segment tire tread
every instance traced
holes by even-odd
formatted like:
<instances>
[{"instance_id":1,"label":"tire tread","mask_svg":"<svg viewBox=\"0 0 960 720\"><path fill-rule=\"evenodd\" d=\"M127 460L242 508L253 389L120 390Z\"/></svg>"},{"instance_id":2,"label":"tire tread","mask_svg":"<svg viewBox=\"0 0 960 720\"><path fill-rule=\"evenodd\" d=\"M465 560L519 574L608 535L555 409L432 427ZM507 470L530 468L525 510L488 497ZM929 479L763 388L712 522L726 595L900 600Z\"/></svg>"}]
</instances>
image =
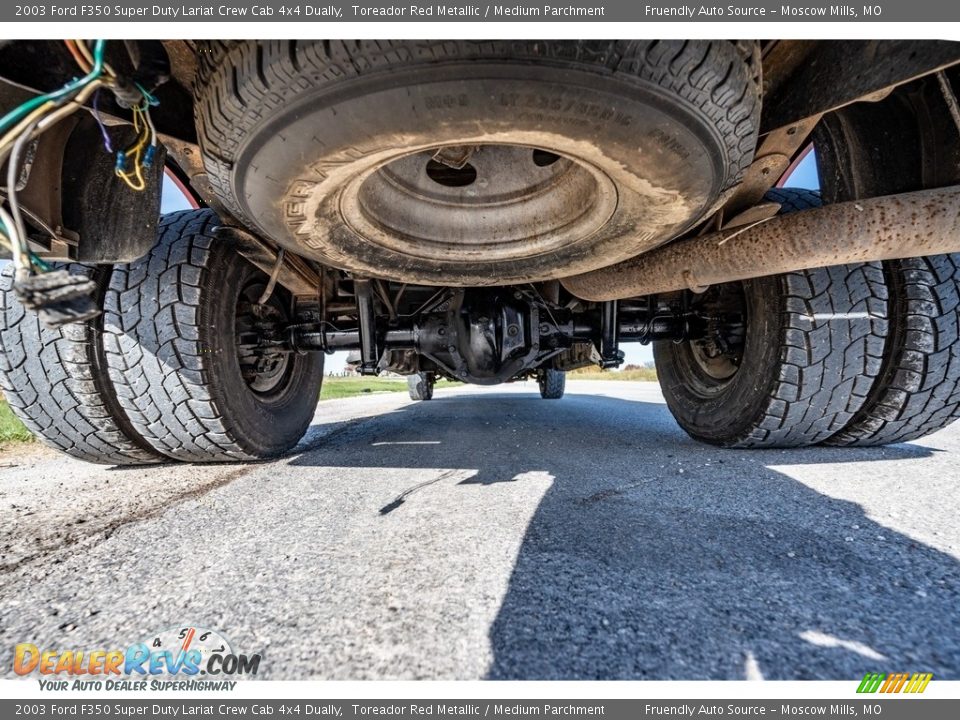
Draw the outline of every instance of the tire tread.
<instances>
[{"instance_id":1,"label":"tire tread","mask_svg":"<svg viewBox=\"0 0 960 720\"><path fill-rule=\"evenodd\" d=\"M543 376L538 381L541 397L544 399L560 399L563 397L565 390L566 373L560 370L549 368L543 370Z\"/></svg>"},{"instance_id":2,"label":"tire tread","mask_svg":"<svg viewBox=\"0 0 960 720\"><path fill-rule=\"evenodd\" d=\"M735 445L741 447L784 447L812 445L824 441L846 425L866 401L873 381L880 371L887 332L888 294L880 262L796 271L779 276L785 299L785 320L779 379L771 392L767 409L752 431ZM766 193L764 200L781 203L780 214L819 208L822 204L819 192L801 188L773 188ZM856 319L837 319L837 315Z\"/></svg>"},{"instance_id":3,"label":"tire tread","mask_svg":"<svg viewBox=\"0 0 960 720\"><path fill-rule=\"evenodd\" d=\"M209 272L214 229L220 223L212 210L189 210L165 215L160 222L158 242L151 254L132 264L115 268L105 299L105 347L110 374L120 402L135 428L157 452L180 461L202 462L215 458L226 460L258 460L233 438L209 389L209 381L200 334L200 294L196 287L202 274ZM156 354L144 352L143 339L158 348Z\"/></svg>"},{"instance_id":4,"label":"tire tread","mask_svg":"<svg viewBox=\"0 0 960 720\"><path fill-rule=\"evenodd\" d=\"M13 295L13 266L7 266L0 274L0 300L3 304L0 331L0 385L11 409L32 433L45 444L78 459L98 464L133 465L156 463L162 460L136 432L118 403L106 369L99 338L97 320L71 324L55 329L45 326L36 314L25 309ZM73 264L66 267L73 274L91 275L96 271L88 266Z\"/></svg>"},{"instance_id":5,"label":"tire tread","mask_svg":"<svg viewBox=\"0 0 960 720\"><path fill-rule=\"evenodd\" d=\"M867 263L862 265L840 266L784 274L780 278L781 287L786 296L779 376L769 395L766 407L745 436L731 443L735 448L794 447L816 444L832 436L846 425L865 401L874 377L879 373L887 327L886 315L887 293L880 263ZM836 319L846 314L857 319Z\"/></svg>"},{"instance_id":6,"label":"tire tread","mask_svg":"<svg viewBox=\"0 0 960 720\"><path fill-rule=\"evenodd\" d=\"M891 298L891 331L883 370L875 382L867 400L848 425L827 442L832 445L873 446L915 440L942 429L960 417L960 253L892 261L884 264L890 283L898 289Z\"/></svg>"},{"instance_id":7,"label":"tire tread","mask_svg":"<svg viewBox=\"0 0 960 720\"><path fill-rule=\"evenodd\" d=\"M196 78L195 118L206 168L213 190L233 215L248 225L254 225L233 197L230 182L233 165L245 138L278 108L313 90L341 81L412 64L432 64L464 60L498 60L575 64L588 71L619 76L630 82L651 83L677 95L711 120L726 148L726 189L739 183L753 155L758 131L760 110L759 49L757 43L720 40L588 41L459 41L447 40L405 41L274 40L268 41L213 41L198 44L199 67Z\"/></svg>"}]
</instances>

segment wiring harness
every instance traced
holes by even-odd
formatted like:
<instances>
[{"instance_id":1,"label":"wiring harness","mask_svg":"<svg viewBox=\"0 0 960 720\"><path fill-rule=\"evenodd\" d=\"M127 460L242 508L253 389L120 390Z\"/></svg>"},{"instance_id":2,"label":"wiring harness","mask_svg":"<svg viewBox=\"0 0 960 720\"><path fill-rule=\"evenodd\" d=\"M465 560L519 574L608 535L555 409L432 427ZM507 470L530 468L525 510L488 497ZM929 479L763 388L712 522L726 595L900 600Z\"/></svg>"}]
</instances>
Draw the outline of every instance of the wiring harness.
<instances>
[{"instance_id":1,"label":"wiring harness","mask_svg":"<svg viewBox=\"0 0 960 720\"><path fill-rule=\"evenodd\" d=\"M56 326L93 317L99 312L93 300L94 283L83 276L70 275L67 270L53 267L31 250L25 221L17 198L26 148L46 131L65 118L86 108L86 103L93 97L92 113L100 128L106 153L116 154L115 173L132 191L141 192L146 189L144 170L150 168L157 150L157 134L149 109L159 104L155 96L139 83L133 82L133 92L105 60L106 41L64 40L65 45L83 74L55 91L33 97L0 117L0 167L7 164L2 193L4 204L0 205L0 245L10 251L14 269L14 291L25 306L37 310L48 325ZM115 151L99 110L99 95L102 89L113 91L119 105L130 108L136 137L128 146Z\"/></svg>"}]
</instances>

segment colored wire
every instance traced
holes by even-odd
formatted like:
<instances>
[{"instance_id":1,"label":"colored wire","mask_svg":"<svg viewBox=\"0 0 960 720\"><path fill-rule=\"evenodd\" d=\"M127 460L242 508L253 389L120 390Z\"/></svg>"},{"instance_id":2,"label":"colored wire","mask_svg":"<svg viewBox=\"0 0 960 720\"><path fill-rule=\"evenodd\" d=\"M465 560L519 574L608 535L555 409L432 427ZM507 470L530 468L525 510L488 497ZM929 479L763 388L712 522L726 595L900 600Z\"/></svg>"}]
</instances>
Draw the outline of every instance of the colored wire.
<instances>
[{"instance_id":1,"label":"colored wire","mask_svg":"<svg viewBox=\"0 0 960 720\"><path fill-rule=\"evenodd\" d=\"M158 143L158 136L150 112L149 107L145 109L144 113L147 123L149 127L151 136L150 141L150 145L155 148Z\"/></svg>"},{"instance_id":2,"label":"colored wire","mask_svg":"<svg viewBox=\"0 0 960 720\"><path fill-rule=\"evenodd\" d=\"M140 161L140 155L138 150L132 157L134 161L134 169L133 173L129 173L118 168L115 172L117 176L122 180L133 190L137 192L142 192L146 187L146 183L142 173L142 165Z\"/></svg>"},{"instance_id":3,"label":"colored wire","mask_svg":"<svg viewBox=\"0 0 960 720\"><path fill-rule=\"evenodd\" d=\"M45 103L58 100L71 95L99 77L103 71L104 40L97 40L93 49L94 65L90 72L82 78L72 81L59 90L32 98L9 112L0 119L0 131L4 130L23 118Z\"/></svg>"},{"instance_id":4,"label":"colored wire","mask_svg":"<svg viewBox=\"0 0 960 720\"><path fill-rule=\"evenodd\" d=\"M139 105L132 109L133 117L133 125L138 134L135 142L124 150L118 153L115 174L121 179L132 189L139 192L145 190L146 184L142 173L143 163L143 150L151 138L150 124L144 116L144 110ZM132 162L133 172L126 171L128 160Z\"/></svg>"},{"instance_id":5,"label":"colored wire","mask_svg":"<svg viewBox=\"0 0 960 720\"><path fill-rule=\"evenodd\" d=\"M99 110L99 91L102 86L115 84L116 74L104 60L105 40L96 40L91 49L84 40L65 40L65 45L86 76L71 81L58 90L34 97L4 115L0 121L0 167L8 156L6 200L9 204L9 212L0 205L0 245L9 247L18 278L32 272L34 268L42 272L50 271L52 267L30 249L26 227L17 198L17 184L25 149L30 142L65 117L81 109L92 93L96 92L93 102L93 112L107 152L112 152L112 144ZM143 96L143 103L133 108L133 126L137 136L127 149L117 153L115 173L133 190L142 191L147 187L143 170L151 166L158 143L158 135L149 109L159 104L158 100L138 83L137 88Z\"/></svg>"},{"instance_id":6,"label":"colored wire","mask_svg":"<svg viewBox=\"0 0 960 720\"><path fill-rule=\"evenodd\" d=\"M0 164L9 152L9 148L19 135L38 117L43 117L37 128L37 132L42 132L63 117L82 108L84 103L91 93L101 86L101 82L96 80L84 87L74 97L67 99L59 104L53 102L47 103L36 109L20 122L0 139Z\"/></svg>"},{"instance_id":7,"label":"colored wire","mask_svg":"<svg viewBox=\"0 0 960 720\"><path fill-rule=\"evenodd\" d=\"M84 72L90 72L92 68L92 62L88 62L87 58L82 54L75 41L65 39L64 43L77 63Z\"/></svg>"},{"instance_id":8,"label":"colored wire","mask_svg":"<svg viewBox=\"0 0 960 720\"><path fill-rule=\"evenodd\" d=\"M84 40L73 40L78 49L90 66L92 68L94 61L89 49L86 44ZM106 69L106 63L105 66Z\"/></svg>"},{"instance_id":9,"label":"colored wire","mask_svg":"<svg viewBox=\"0 0 960 720\"><path fill-rule=\"evenodd\" d=\"M132 109L133 125L138 134L135 142L117 155L116 175L135 191L145 190L146 184L143 174L143 169L151 167L158 143L158 135L150 113L151 100L152 96L138 84L137 86L144 95L144 101L142 105L136 106ZM131 161L133 168L132 172L126 169Z\"/></svg>"},{"instance_id":10,"label":"colored wire","mask_svg":"<svg viewBox=\"0 0 960 720\"><path fill-rule=\"evenodd\" d=\"M92 64L96 61L91 53L86 41L82 40L74 40L78 48L88 62ZM116 74L111 65L104 60L103 67L105 74L112 78L116 78Z\"/></svg>"},{"instance_id":11,"label":"colored wire","mask_svg":"<svg viewBox=\"0 0 960 720\"><path fill-rule=\"evenodd\" d=\"M137 88L141 93L147 101L150 106L155 106L159 105L159 101L152 93L148 91L139 83L134 83Z\"/></svg>"},{"instance_id":12,"label":"colored wire","mask_svg":"<svg viewBox=\"0 0 960 720\"><path fill-rule=\"evenodd\" d=\"M28 251L29 258L32 264L36 267L43 272L48 272L54 269L53 267L41 258L31 251Z\"/></svg>"},{"instance_id":13,"label":"colored wire","mask_svg":"<svg viewBox=\"0 0 960 720\"><path fill-rule=\"evenodd\" d=\"M43 272L47 272L54 269L51 265L31 251L29 253L29 259L33 265ZM3 222L0 222L0 245L13 253L13 245L7 235L6 227Z\"/></svg>"},{"instance_id":14,"label":"colored wire","mask_svg":"<svg viewBox=\"0 0 960 720\"><path fill-rule=\"evenodd\" d=\"M14 223L14 228L20 239L22 250L29 253L26 229L17 200L17 193L18 175L20 171L20 160L23 150L40 121L38 118L17 140L13 148L7 168L7 198L10 208L10 215Z\"/></svg>"},{"instance_id":15,"label":"colored wire","mask_svg":"<svg viewBox=\"0 0 960 720\"><path fill-rule=\"evenodd\" d=\"M90 50L85 40L74 40L66 39L64 42L73 57L84 72L90 72L95 63L95 59ZM115 78L116 74L112 67L107 62L103 62L103 67L105 74L111 78Z\"/></svg>"},{"instance_id":16,"label":"colored wire","mask_svg":"<svg viewBox=\"0 0 960 720\"><path fill-rule=\"evenodd\" d=\"M2 245L7 249L12 251L12 249L5 224L0 220L0 245Z\"/></svg>"},{"instance_id":17,"label":"colored wire","mask_svg":"<svg viewBox=\"0 0 960 720\"><path fill-rule=\"evenodd\" d=\"M28 143L58 121L82 108L85 101L102 83L95 79L70 98L64 98L59 103L48 101L31 112L0 140L0 165L10 155L7 171L7 200L10 206L10 213L0 208L4 231L9 240L14 266L18 274L29 274L34 266L43 271L50 267L30 250L25 227L17 198L17 176L20 170L22 152Z\"/></svg>"},{"instance_id":18,"label":"colored wire","mask_svg":"<svg viewBox=\"0 0 960 720\"><path fill-rule=\"evenodd\" d=\"M51 111L55 108L55 103L51 102L47 102L34 110L30 113L14 127L8 132L0 138L0 163L6 156L13 143L36 119L41 118L47 113Z\"/></svg>"},{"instance_id":19,"label":"colored wire","mask_svg":"<svg viewBox=\"0 0 960 720\"><path fill-rule=\"evenodd\" d=\"M22 246L20 239L16 231L13 219L0 205L0 221L5 227L5 235L9 238L11 253L15 269L19 271L24 267Z\"/></svg>"},{"instance_id":20,"label":"colored wire","mask_svg":"<svg viewBox=\"0 0 960 720\"><path fill-rule=\"evenodd\" d=\"M99 108L100 89L94 94L93 105L93 114L101 133L106 151L111 154L113 153L113 147L108 133L100 115Z\"/></svg>"}]
</instances>

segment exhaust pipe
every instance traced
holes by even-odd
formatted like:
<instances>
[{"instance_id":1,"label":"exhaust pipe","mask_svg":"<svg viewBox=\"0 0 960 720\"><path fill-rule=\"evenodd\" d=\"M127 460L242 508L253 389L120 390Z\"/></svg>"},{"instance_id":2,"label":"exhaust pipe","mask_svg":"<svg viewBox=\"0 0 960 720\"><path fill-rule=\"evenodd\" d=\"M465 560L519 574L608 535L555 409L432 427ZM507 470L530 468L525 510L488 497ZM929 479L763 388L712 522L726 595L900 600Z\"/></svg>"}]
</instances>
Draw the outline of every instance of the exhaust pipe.
<instances>
[{"instance_id":1,"label":"exhaust pipe","mask_svg":"<svg viewBox=\"0 0 960 720\"><path fill-rule=\"evenodd\" d=\"M812 268L960 252L960 185L836 204L774 217L742 228L734 228L676 242L612 266L562 279L561 284L575 296L588 301L607 301L688 289L699 291L711 285Z\"/></svg>"}]
</instances>

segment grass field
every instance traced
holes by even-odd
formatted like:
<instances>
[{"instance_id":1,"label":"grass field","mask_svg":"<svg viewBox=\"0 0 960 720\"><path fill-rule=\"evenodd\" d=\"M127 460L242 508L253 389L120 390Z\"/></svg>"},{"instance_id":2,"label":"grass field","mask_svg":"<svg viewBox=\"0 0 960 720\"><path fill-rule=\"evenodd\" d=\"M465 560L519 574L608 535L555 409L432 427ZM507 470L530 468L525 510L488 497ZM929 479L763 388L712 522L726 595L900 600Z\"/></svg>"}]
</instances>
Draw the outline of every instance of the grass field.
<instances>
[{"instance_id":1,"label":"grass field","mask_svg":"<svg viewBox=\"0 0 960 720\"><path fill-rule=\"evenodd\" d=\"M32 434L12 412L6 402L0 399L0 447L8 444L12 442L29 442L33 440Z\"/></svg>"},{"instance_id":2,"label":"grass field","mask_svg":"<svg viewBox=\"0 0 960 720\"><path fill-rule=\"evenodd\" d=\"M406 392L407 388L406 378L374 378L352 377L324 377L319 399L323 400L343 398L378 392Z\"/></svg>"},{"instance_id":3,"label":"grass field","mask_svg":"<svg viewBox=\"0 0 960 720\"><path fill-rule=\"evenodd\" d=\"M617 371L602 371L587 368L568 373L568 380L601 380L624 381L638 381L657 382L657 377L656 370L652 368L645 368Z\"/></svg>"}]
</instances>

